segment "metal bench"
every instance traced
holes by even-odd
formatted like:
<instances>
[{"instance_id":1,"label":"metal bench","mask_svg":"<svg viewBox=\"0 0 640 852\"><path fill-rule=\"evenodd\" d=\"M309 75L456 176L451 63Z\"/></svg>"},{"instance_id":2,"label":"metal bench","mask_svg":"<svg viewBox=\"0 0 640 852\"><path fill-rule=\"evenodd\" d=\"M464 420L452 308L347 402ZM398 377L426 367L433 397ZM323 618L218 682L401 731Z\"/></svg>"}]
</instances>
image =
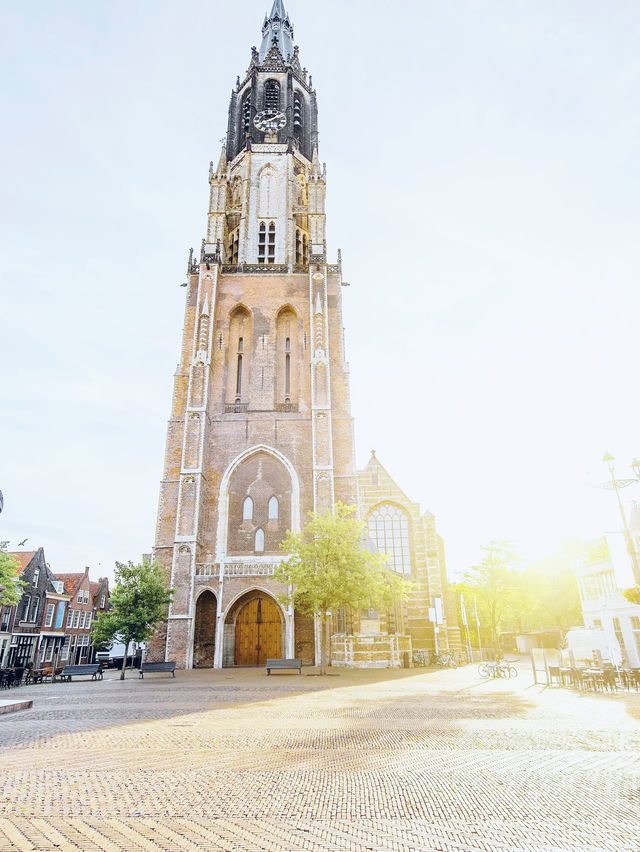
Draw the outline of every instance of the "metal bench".
<instances>
[{"instance_id":1,"label":"metal bench","mask_svg":"<svg viewBox=\"0 0 640 852\"><path fill-rule=\"evenodd\" d=\"M144 673L163 672L171 673L172 677L175 677L176 661L167 661L165 662L143 662L140 667L139 677L144 678Z\"/></svg>"},{"instance_id":2,"label":"metal bench","mask_svg":"<svg viewBox=\"0 0 640 852\"><path fill-rule=\"evenodd\" d=\"M299 674L301 674L302 663L301 659L267 659L266 664L266 671L267 675L270 675L272 669L297 669Z\"/></svg>"},{"instance_id":3,"label":"metal bench","mask_svg":"<svg viewBox=\"0 0 640 852\"><path fill-rule=\"evenodd\" d=\"M102 680L103 676L102 665L99 663L91 664L65 665L60 675L61 682L71 682L73 676L87 676L91 675L92 680Z\"/></svg>"}]
</instances>

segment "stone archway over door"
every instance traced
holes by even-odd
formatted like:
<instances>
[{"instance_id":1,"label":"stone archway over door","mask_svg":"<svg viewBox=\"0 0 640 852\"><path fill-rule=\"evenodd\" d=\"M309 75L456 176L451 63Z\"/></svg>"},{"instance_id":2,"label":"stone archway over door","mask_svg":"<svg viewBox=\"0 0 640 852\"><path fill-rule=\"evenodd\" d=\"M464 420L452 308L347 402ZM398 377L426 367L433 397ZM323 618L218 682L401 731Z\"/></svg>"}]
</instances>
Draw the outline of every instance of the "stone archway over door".
<instances>
[{"instance_id":1,"label":"stone archway over door","mask_svg":"<svg viewBox=\"0 0 640 852\"><path fill-rule=\"evenodd\" d=\"M264 666L268 658L282 659L282 621L279 608L273 600L266 596L260 596L246 603L238 614L235 627L235 666Z\"/></svg>"},{"instance_id":2,"label":"stone archway over door","mask_svg":"<svg viewBox=\"0 0 640 852\"><path fill-rule=\"evenodd\" d=\"M194 668L212 668L214 664L215 640L216 630L217 601L214 594L207 590L202 593L197 600L195 621L193 665Z\"/></svg>"}]
</instances>

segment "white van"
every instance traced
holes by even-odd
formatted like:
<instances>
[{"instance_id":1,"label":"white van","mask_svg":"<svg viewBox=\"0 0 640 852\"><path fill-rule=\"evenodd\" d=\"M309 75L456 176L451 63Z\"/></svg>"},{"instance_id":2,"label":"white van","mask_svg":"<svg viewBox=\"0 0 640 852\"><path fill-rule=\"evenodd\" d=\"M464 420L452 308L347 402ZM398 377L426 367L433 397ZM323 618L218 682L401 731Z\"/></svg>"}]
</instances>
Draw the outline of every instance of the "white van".
<instances>
[{"instance_id":1,"label":"white van","mask_svg":"<svg viewBox=\"0 0 640 852\"><path fill-rule=\"evenodd\" d=\"M565 636L564 647L567 651L572 653L576 664L581 665L596 662L598 652L603 662L614 662L615 650L611 648L604 630L600 628L573 627L568 630Z\"/></svg>"}]
</instances>

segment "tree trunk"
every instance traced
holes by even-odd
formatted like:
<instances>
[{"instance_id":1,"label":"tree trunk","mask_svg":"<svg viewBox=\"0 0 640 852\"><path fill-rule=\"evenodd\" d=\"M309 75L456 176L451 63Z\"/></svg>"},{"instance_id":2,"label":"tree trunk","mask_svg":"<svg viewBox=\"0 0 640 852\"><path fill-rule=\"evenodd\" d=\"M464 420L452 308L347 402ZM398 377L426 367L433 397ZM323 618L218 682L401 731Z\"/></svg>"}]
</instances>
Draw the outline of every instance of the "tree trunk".
<instances>
[{"instance_id":1,"label":"tree trunk","mask_svg":"<svg viewBox=\"0 0 640 852\"><path fill-rule=\"evenodd\" d=\"M120 680L125 680L125 672L128 654L128 650L130 642L128 639L125 645L125 650L121 669Z\"/></svg>"},{"instance_id":2,"label":"tree trunk","mask_svg":"<svg viewBox=\"0 0 640 852\"><path fill-rule=\"evenodd\" d=\"M321 641L320 644L320 675L327 675L327 618L325 613L320 618L321 627L320 636Z\"/></svg>"}]
</instances>

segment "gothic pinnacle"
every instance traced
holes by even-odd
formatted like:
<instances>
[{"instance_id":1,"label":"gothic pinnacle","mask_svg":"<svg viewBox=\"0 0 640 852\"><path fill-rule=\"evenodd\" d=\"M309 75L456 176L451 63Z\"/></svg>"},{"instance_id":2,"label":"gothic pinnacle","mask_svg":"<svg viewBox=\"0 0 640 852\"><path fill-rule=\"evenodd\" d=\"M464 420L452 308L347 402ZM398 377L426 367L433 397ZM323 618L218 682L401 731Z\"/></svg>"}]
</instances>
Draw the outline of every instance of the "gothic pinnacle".
<instances>
[{"instance_id":1,"label":"gothic pinnacle","mask_svg":"<svg viewBox=\"0 0 640 852\"><path fill-rule=\"evenodd\" d=\"M273 46L276 46L285 60L291 59L294 47L293 43L294 31L288 15L284 6L283 0L274 0L270 14L266 17L262 29L262 43L259 54L259 61L262 63Z\"/></svg>"}]
</instances>

